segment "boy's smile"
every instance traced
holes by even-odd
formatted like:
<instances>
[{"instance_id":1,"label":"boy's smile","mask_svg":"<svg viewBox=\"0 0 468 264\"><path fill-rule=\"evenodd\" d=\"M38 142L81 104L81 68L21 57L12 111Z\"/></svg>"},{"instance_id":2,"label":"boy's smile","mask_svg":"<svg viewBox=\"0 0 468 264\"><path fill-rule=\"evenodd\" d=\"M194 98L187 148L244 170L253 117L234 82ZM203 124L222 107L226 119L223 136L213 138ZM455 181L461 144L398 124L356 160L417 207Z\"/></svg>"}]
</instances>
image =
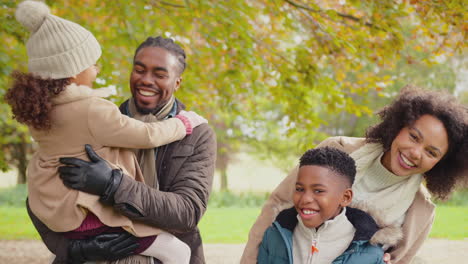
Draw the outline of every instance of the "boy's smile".
<instances>
[{"instance_id":1,"label":"boy's smile","mask_svg":"<svg viewBox=\"0 0 468 264\"><path fill-rule=\"evenodd\" d=\"M325 167L313 165L305 165L300 167L296 184L296 188L293 197L295 207L305 226L311 228L317 228L327 220L332 219L340 213L342 207L346 206L351 202L352 196L352 192L351 187L346 178L336 172Z\"/></svg>"}]
</instances>

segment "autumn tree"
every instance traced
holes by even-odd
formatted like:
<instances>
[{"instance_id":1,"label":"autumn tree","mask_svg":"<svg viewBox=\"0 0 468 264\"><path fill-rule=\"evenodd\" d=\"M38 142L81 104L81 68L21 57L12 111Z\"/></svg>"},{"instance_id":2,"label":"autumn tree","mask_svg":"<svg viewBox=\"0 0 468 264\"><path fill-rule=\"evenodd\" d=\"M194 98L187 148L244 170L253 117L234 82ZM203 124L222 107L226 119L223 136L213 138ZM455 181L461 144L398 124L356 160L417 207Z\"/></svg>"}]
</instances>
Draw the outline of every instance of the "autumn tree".
<instances>
[{"instance_id":1,"label":"autumn tree","mask_svg":"<svg viewBox=\"0 0 468 264\"><path fill-rule=\"evenodd\" d=\"M0 3L0 23L1 31L0 35L4 43L0 47L0 144L1 148L0 155L0 171L6 171L12 167L18 168L18 174L17 183L26 183L26 173L27 161L32 149L30 137L26 127L13 120L11 111L4 101L4 95L10 82L8 78L9 74L15 69L20 70L27 70L23 63L26 55L23 43L26 33L21 27L13 18L11 10L16 6L15 2L1 0Z\"/></svg>"},{"instance_id":2,"label":"autumn tree","mask_svg":"<svg viewBox=\"0 0 468 264\"><path fill-rule=\"evenodd\" d=\"M81 24L93 32L103 47L103 54L99 63L103 66L97 85L116 85L119 95L112 99L118 103L129 96L127 85L134 48L147 37L158 35L174 38L187 52L188 69L184 74L182 87L176 94L190 108L206 116L218 134L218 168L225 172L232 154L243 144L251 146L252 151L268 156L286 156L302 151L327 136L326 130L328 114L346 112L358 117L372 113L367 94L384 94L399 76L389 75L402 60L436 64L438 56L462 53L465 47L467 27L463 1L348 1L263 0L241 1L234 0L218 1L147 1L139 0L129 1L117 0L110 4L105 1L87 0L49 1L53 13ZM3 15L1 37L9 44L2 47L1 93L4 93L11 69L25 69L26 59L24 49L25 33L12 18L17 1L8 1L0 6ZM407 53L407 49L419 50L426 54L424 61ZM2 105L0 115L11 123L11 114Z\"/></svg>"}]
</instances>

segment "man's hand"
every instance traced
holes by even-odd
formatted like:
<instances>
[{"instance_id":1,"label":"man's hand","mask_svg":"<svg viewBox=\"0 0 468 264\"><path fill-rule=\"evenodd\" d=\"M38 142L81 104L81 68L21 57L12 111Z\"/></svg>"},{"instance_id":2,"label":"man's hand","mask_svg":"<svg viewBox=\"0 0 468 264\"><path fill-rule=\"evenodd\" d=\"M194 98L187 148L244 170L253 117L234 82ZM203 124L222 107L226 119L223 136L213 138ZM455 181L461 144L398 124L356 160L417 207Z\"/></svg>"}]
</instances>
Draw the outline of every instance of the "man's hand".
<instances>
[{"instance_id":1,"label":"man's hand","mask_svg":"<svg viewBox=\"0 0 468 264\"><path fill-rule=\"evenodd\" d=\"M122 174L120 170L114 170L108 165L106 161L96 154L90 145L86 144L85 149L90 160L90 162L75 158L60 158L60 162L69 166L63 166L58 168L60 177L65 185L70 188L89 193L101 196L101 197L106 196L106 198L111 195L112 197L119 184L122 177Z\"/></svg>"},{"instance_id":2,"label":"man's hand","mask_svg":"<svg viewBox=\"0 0 468 264\"><path fill-rule=\"evenodd\" d=\"M82 263L88 261L117 260L134 254L132 253L140 246L137 242L137 238L128 233L110 233L108 234L101 234L89 239L79 240L70 240L68 248L69 258L72 263Z\"/></svg>"}]
</instances>

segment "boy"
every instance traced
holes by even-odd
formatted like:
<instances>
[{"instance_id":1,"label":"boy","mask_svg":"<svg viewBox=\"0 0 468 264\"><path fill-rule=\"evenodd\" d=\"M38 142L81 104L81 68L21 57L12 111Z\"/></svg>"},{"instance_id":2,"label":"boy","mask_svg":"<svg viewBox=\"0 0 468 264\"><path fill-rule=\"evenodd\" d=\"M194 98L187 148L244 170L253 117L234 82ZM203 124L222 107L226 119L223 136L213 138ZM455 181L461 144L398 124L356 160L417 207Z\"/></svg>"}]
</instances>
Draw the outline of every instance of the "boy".
<instances>
[{"instance_id":1,"label":"boy","mask_svg":"<svg viewBox=\"0 0 468 264\"><path fill-rule=\"evenodd\" d=\"M356 174L355 162L349 155L335 148L324 147L308 150L300 159L298 176L293 197L294 207L281 212L274 223L265 231L263 239L259 249L258 263L348 263L384 263L382 259L384 252L378 244L381 244L382 232L373 218L362 210L349 207L353 197L352 185Z\"/></svg>"}]
</instances>

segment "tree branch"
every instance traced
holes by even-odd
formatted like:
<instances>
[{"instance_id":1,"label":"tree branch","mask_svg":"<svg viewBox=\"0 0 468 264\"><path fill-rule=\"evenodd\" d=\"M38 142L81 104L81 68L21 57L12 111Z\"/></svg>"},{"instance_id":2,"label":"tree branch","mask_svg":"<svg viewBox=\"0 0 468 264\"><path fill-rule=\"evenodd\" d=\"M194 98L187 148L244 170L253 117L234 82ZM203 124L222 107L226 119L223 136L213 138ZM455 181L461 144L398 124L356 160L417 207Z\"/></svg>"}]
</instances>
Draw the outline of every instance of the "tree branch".
<instances>
[{"instance_id":1,"label":"tree branch","mask_svg":"<svg viewBox=\"0 0 468 264\"><path fill-rule=\"evenodd\" d=\"M387 30L385 30L380 28L369 22L363 22L362 18L355 17L355 16L334 11L337 15L343 18L357 22L361 23L366 26L380 30L385 31ZM317 10L305 5L298 3L295 2L291 0L284 0L284 1L293 6L300 9L306 10L310 12L322 14L324 13L323 10Z\"/></svg>"},{"instance_id":2,"label":"tree branch","mask_svg":"<svg viewBox=\"0 0 468 264\"><path fill-rule=\"evenodd\" d=\"M166 5L177 8L185 8L185 6L183 5L175 4L168 2L164 1L160 1L161 4Z\"/></svg>"}]
</instances>

